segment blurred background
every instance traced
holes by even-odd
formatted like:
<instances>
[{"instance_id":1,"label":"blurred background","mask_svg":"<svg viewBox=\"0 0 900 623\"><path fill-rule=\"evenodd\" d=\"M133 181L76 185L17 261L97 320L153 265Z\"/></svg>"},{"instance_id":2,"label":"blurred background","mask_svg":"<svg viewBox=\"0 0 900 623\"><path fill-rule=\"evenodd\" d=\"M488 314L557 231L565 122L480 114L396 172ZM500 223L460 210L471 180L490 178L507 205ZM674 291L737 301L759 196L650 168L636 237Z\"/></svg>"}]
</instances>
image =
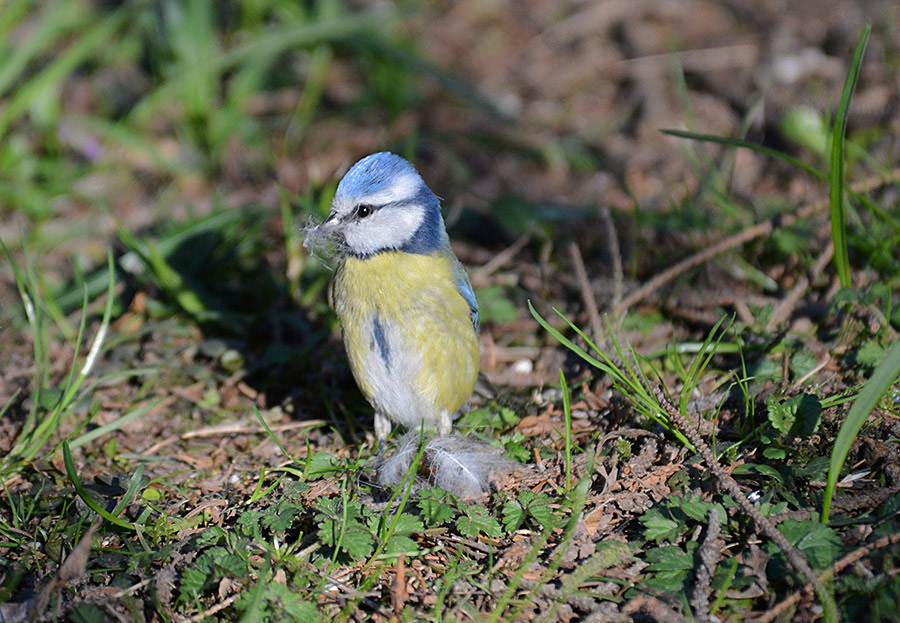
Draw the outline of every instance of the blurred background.
<instances>
[{"instance_id":1,"label":"blurred background","mask_svg":"<svg viewBox=\"0 0 900 623\"><path fill-rule=\"evenodd\" d=\"M329 271L302 250L302 226L325 215L337 180L358 157L389 149L410 159L441 198L459 257L472 269L484 320L485 371L501 382L527 386L554 376L559 356L541 363L525 299L550 300L581 323L589 320L572 262L583 262L601 313L631 288L693 251L774 214L824 196L825 186L778 159L664 135L665 128L745 138L824 166L827 116L837 101L857 39L867 18L874 26L848 123L860 149L885 169L897 160L899 8L895 2L741 2L703 0L570 2L511 0L440 2L343 2L336 0L176 0L119 2L7 0L0 33L0 235L13 258L32 267L63 335L72 338L77 325L66 316L106 290L106 249L113 248L117 272L116 317L130 309L140 317L127 330L161 335L146 323L181 318L213 341L211 357L239 353L234 365L260 375L259 388L272 406L320 371L311 354L334 351L334 321L323 302ZM668 316L651 350L682 329L710 326L734 303L722 291L764 293L793 266L810 266L818 250L805 231L784 231L753 249L753 260L727 255L649 302ZM9 370L1 399L27 384L28 339L6 329L0 341ZM10 265L0 261L0 325L24 328ZM897 267L893 234L885 241L855 240L888 270ZM120 362L143 355L122 352Z\"/></svg>"},{"instance_id":2,"label":"blurred background","mask_svg":"<svg viewBox=\"0 0 900 623\"><path fill-rule=\"evenodd\" d=\"M176 0L119 2L7 0L0 31L0 238L16 261L31 268L64 337L74 337L77 324L67 316L107 288L106 251L112 247L119 280L114 315L135 312L127 331L159 336L158 323L187 319L192 340L209 338L212 360L228 352L236 369L246 368L271 406L321 371L312 354L335 351L334 320L323 302L329 271L302 249L302 226L325 215L337 179L358 157L387 149L409 157L442 200L458 254L470 266L482 308L484 368L495 380L525 387L554 377L559 357L541 362L525 299L550 300L581 323L591 320L572 262L583 263L601 313L609 310L627 291L687 254L763 219L825 196L826 186L779 159L665 135L666 128L752 140L822 168L826 162L827 120L840 94L856 41L866 20L874 23L848 125L857 145L850 160L888 170L897 159L899 8L895 2L742 2L702 0L567 2L512 0L440 2L341 2L337 0ZM751 248L752 259L729 254L650 298L648 312L663 311L643 325L639 308L630 325L656 335L647 348L713 323L736 303L725 291L762 296L793 284L792 267L812 266L820 249L815 226L801 224ZM27 384L28 340L13 329L0 336L7 367L1 399ZM864 227L852 241L879 270L897 270L896 229L885 238L867 236ZM24 328L10 264L0 262L0 325ZM119 362L145 355L121 352Z\"/></svg>"}]
</instances>

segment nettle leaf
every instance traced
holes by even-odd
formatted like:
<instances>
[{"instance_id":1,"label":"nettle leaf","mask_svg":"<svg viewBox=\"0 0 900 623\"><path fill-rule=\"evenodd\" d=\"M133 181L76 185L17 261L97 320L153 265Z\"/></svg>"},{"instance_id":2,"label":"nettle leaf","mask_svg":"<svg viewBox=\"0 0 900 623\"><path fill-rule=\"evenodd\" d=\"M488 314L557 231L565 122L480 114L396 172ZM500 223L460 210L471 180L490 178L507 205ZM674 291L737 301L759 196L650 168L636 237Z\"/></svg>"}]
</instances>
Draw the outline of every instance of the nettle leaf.
<instances>
[{"instance_id":1,"label":"nettle leaf","mask_svg":"<svg viewBox=\"0 0 900 623\"><path fill-rule=\"evenodd\" d=\"M509 428L518 423L519 419L515 412L507 407L501 407L493 405L491 406L481 407L465 414L458 420L457 426L464 429L477 429L492 428L499 431Z\"/></svg>"},{"instance_id":2,"label":"nettle leaf","mask_svg":"<svg viewBox=\"0 0 900 623\"><path fill-rule=\"evenodd\" d=\"M325 519L320 521L319 528L317 532L320 542L327 547L334 547L337 543L340 537L340 527L337 521L330 519Z\"/></svg>"},{"instance_id":3,"label":"nettle leaf","mask_svg":"<svg viewBox=\"0 0 900 623\"><path fill-rule=\"evenodd\" d=\"M645 539L652 539L658 543L664 540L674 541L678 536L680 532L680 524L672 519L663 516L661 512L657 509L651 509L642 515L638 520L645 526L644 535Z\"/></svg>"},{"instance_id":4,"label":"nettle leaf","mask_svg":"<svg viewBox=\"0 0 900 623\"><path fill-rule=\"evenodd\" d=\"M770 424L779 432L783 435L787 435L794 423L796 416L796 409L791 407L790 401L782 401L773 395L771 395L766 399L767 415Z\"/></svg>"},{"instance_id":5,"label":"nettle leaf","mask_svg":"<svg viewBox=\"0 0 900 623\"><path fill-rule=\"evenodd\" d=\"M791 355L789 362L789 370L793 378L801 378L805 376L815 368L818 363L817 358L810 352L806 350L799 350Z\"/></svg>"},{"instance_id":6,"label":"nettle leaf","mask_svg":"<svg viewBox=\"0 0 900 623\"><path fill-rule=\"evenodd\" d=\"M337 547L340 542L340 549L350 556L354 560L368 557L374 549L374 539L372 531L367 528L359 520L362 510L361 503L354 500L348 501L345 508L342 500L335 498L322 498L317 504L320 511L316 518L320 525L318 535L323 544L330 547Z\"/></svg>"},{"instance_id":7,"label":"nettle leaf","mask_svg":"<svg viewBox=\"0 0 900 623\"><path fill-rule=\"evenodd\" d=\"M678 570L676 571L661 571L645 578L641 583L641 587L642 591L651 591L661 593L667 595L675 595L681 592L684 588L684 584L690 572L687 570Z\"/></svg>"},{"instance_id":8,"label":"nettle leaf","mask_svg":"<svg viewBox=\"0 0 900 623\"><path fill-rule=\"evenodd\" d=\"M693 555L685 551L680 547L672 545L673 546L663 546L650 549L645 552L645 560L650 563L646 569L648 571L670 571L689 570L693 569L694 565Z\"/></svg>"},{"instance_id":9,"label":"nettle leaf","mask_svg":"<svg viewBox=\"0 0 900 623\"><path fill-rule=\"evenodd\" d=\"M688 499L681 499L677 497L672 498L673 503L677 501L674 505L690 518L700 522L706 523L708 519L710 510L714 508L719 508L720 517L724 520L727 516L727 514L722 506L715 503L703 501L699 495L695 495Z\"/></svg>"},{"instance_id":10,"label":"nettle leaf","mask_svg":"<svg viewBox=\"0 0 900 623\"><path fill-rule=\"evenodd\" d=\"M884 349L874 340L869 340L862 345L856 352L856 362L869 371L877 366L884 357Z\"/></svg>"},{"instance_id":11,"label":"nettle leaf","mask_svg":"<svg viewBox=\"0 0 900 623\"><path fill-rule=\"evenodd\" d=\"M787 507L787 502L782 501L775 504L770 503L772 502L763 501L758 504L758 508L763 515L769 517L778 515L786 511Z\"/></svg>"},{"instance_id":12,"label":"nettle leaf","mask_svg":"<svg viewBox=\"0 0 900 623\"><path fill-rule=\"evenodd\" d=\"M360 502L355 500L348 500L345 507L343 501L339 498L321 498L316 503L316 507L319 512L319 516L323 516L330 519L341 520L349 520L361 518L362 513L362 506Z\"/></svg>"},{"instance_id":13,"label":"nettle leaf","mask_svg":"<svg viewBox=\"0 0 900 623\"><path fill-rule=\"evenodd\" d=\"M395 534L385 543L385 554L397 556L404 554L408 556L417 556L420 552L417 542L408 536L400 534Z\"/></svg>"},{"instance_id":14,"label":"nettle leaf","mask_svg":"<svg viewBox=\"0 0 900 623\"><path fill-rule=\"evenodd\" d=\"M796 420L792 432L795 436L803 438L811 435L815 433L819 426L821 417L822 407L821 403L816 395L808 394L803 394L795 398L799 398L796 414Z\"/></svg>"},{"instance_id":15,"label":"nettle leaf","mask_svg":"<svg viewBox=\"0 0 900 623\"><path fill-rule=\"evenodd\" d=\"M276 620L289 620L299 623L318 623L320 619L316 603L308 598L299 594L286 585L271 581L267 586L265 598L269 601L270 607L275 612L287 616L276 617Z\"/></svg>"},{"instance_id":16,"label":"nettle leaf","mask_svg":"<svg viewBox=\"0 0 900 623\"><path fill-rule=\"evenodd\" d=\"M303 500L303 496L310 488L307 483L296 480L292 480L286 482L282 489L283 496L289 502L297 504L301 504Z\"/></svg>"},{"instance_id":17,"label":"nettle leaf","mask_svg":"<svg viewBox=\"0 0 900 623\"><path fill-rule=\"evenodd\" d=\"M182 574L180 585L180 591L179 600L183 603L191 601L200 595L206 584L209 577L207 572L195 567L188 567Z\"/></svg>"},{"instance_id":18,"label":"nettle leaf","mask_svg":"<svg viewBox=\"0 0 900 623\"><path fill-rule=\"evenodd\" d=\"M248 573L247 563L237 554L227 552L216 558L214 562L216 571L222 576L226 575L238 578L246 577Z\"/></svg>"},{"instance_id":19,"label":"nettle leaf","mask_svg":"<svg viewBox=\"0 0 900 623\"><path fill-rule=\"evenodd\" d=\"M341 545L341 549L346 552L351 559L356 560L362 560L368 558L373 553L375 545L374 539L371 534L360 527L360 529L352 529L345 532Z\"/></svg>"},{"instance_id":20,"label":"nettle leaf","mask_svg":"<svg viewBox=\"0 0 900 623\"><path fill-rule=\"evenodd\" d=\"M542 527L546 526L555 519L555 514L553 508L547 503L535 502L528 507L528 514Z\"/></svg>"},{"instance_id":21,"label":"nettle leaf","mask_svg":"<svg viewBox=\"0 0 900 623\"><path fill-rule=\"evenodd\" d=\"M769 396L766 402L768 420L773 427L783 435L791 434L798 437L806 437L812 434L818 429L822 408L821 404L817 397L811 394L800 394L785 401L780 400L773 396Z\"/></svg>"},{"instance_id":22,"label":"nettle leaf","mask_svg":"<svg viewBox=\"0 0 900 623\"><path fill-rule=\"evenodd\" d=\"M509 500L502 506L503 526L506 532L511 532L519 528L525 520L526 516L526 511L518 500Z\"/></svg>"},{"instance_id":23,"label":"nettle leaf","mask_svg":"<svg viewBox=\"0 0 900 623\"><path fill-rule=\"evenodd\" d=\"M806 465L793 465L791 468L796 478L804 478L810 480L821 480L823 481L827 479L827 473L830 463L830 456L813 457Z\"/></svg>"},{"instance_id":24,"label":"nettle leaf","mask_svg":"<svg viewBox=\"0 0 900 623\"><path fill-rule=\"evenodd\" d=\"M522 432L515 432L510 435L504 435L501 439L504 450L504 456L509 459L521 463L527 463L532 457L532 453L526 443L528 439Z\"/></svg>"},{"instance_id":25,"label":"nettle leaf","mask_svg":"<svg viewBox=\"0 0 900 623\"><path fill-rule=\"evenodd\" d=\"M779 483L783 483L783 479L781 473L775 468L765 464L746 463L735 467L732 471L732 475L759 475L772 477L779 481Z\"/></svg>"},{"instance_id":26,"label":"nettle leaf","mask_svg":"<svg viewBox=\"0 0 900 623\"><path fill-rule=\"evenodd\" d=\"M295 518L303 508L298 504L284 502L280 502L271 513L264 516L261 523L268 529L275 533L282 534L288 530L291 526Z\"/></svg>"},{"instance_id":27,"label":"nettle leaf","mask_svg":"<svg viewBox=\"0 0 900 623\"><path fill-rule=\"evenodd\" d=\"M465 515L458 518L456 522L456 526L463 535L469 537L475 537L482 533L489 537L496 538L501 536L503 532L499 523L495 518L491 516L485 508L478 506L472 506L465 509Z\"/></svg>"},{"instance_id":28,"label":"nettle leaf","mask_svg":"<svg viewBox=\"0 0 900 623\"><path fill-rule=\"evenodd\" d=\"M424 523L417 517L408 513L401 513L399 517L396 520L397 522L394 528L394 535L405 535L418 534L424 532ZM393 523L394 518L390 518L389 523Z\"/></svg>"},{"instance_id":29,"label":"nettle leaf","mask_svg":"<svg viewBox=\"0 0 900 623\"><path fill-rule=\"evenodd\" d=\"M309 457L305 474L307 478L315 478L330 474L340 467L340 462L336 457L324 452L318 452Z\"/></svg>"},{"instance_id":30,"label":"nettle leaf","mask_svg":"<svg viewBox=\"0 0 900 623\"><path fill-rule=\"evenodd\" d=\"M315 503L317 509L321 514L332 518L341 516L342 502L339 498L318 498Z\"/></svg>"},{"instance_id":31,"label":"nettle leaf","mask_svg":"<svg viewBox=\"0 0 900 623\"><path fill-rule=\"evenodd\" d=\"M319 540L326 546L334 548L340 543L340 549L355 560L366 558L374 551L374 539L369 530L355 519L346 520L342 535L341 524L336 520L328 519L323 521L318 531Z\"/></svg>"},{"instance_id":32,"label":"nettle leaf","mask_svg":"<svg viewBox=\"0 0 900 623\"><path fill-rule=\"evenodd\" d=\"M528 490L524 490L519 494L517 499L506 502L502 508L503 524L507 532L518 529L524 523L527 518L531 518L541 529L553 521L555 517L553 509L550 505L551 499L545 494L538 494Z\"/></svg>"},{"instance_id":33,"label":"nettle leaf","mask_svg":"<svg viewBox=\"0 0 900 623\"><path fill-rule=\"evenodd\" d=\"M257 510L248 510L241 514L237 522L241 532L246 536L261 539L260 523L263 517L263 513Z\"/></svg>"},{"instance_id":34,"label":"nettle leaf","mask_svg":"<svg viewBox=\"0 0 900 623\"><path fill-rule=\"evenodd\" d=\"M811 564L818 569L829 567L840 551L842 542L833 529L816 521L800 521L788 520L777 525L780 532L809 558Z\"/></svg>"},{"instance_id":35,"label":"nettle leaf","mask_svg":"<svg viewBox=\"0 0 900 623\"><path fill-rule=\"evenodd\" d=\"M211 526L203 531L197 538L196 544L198 548L202 548L219 543L224 537L226 533L220 526Z\"/></svg>"},{"instance_id":36,"label":"nettle leaf","mask_svg":"<svg viewBox=\"0 0 900 623\"><path fill-rule=\"evenodd\" d=\"M417 504L419 508L425 524L429 528L441 525L452 519L455 514L453 508L444 502L446 495L442 490L431 489L421 491ZM438 491L441 497L432 497L431 491Z\"/></svg>"},{"instance_id":37,"label":"nettle leaf","mask_svg":"<svg viewBox=\"0 0 900 623\"><path fill-rule=\"evenodd\" d=\"M89 604L84 604L74 609L69 615L69 620L75 623L104 623L106 619L103 611L96 606Z\"/></svg>"}]
</instances>

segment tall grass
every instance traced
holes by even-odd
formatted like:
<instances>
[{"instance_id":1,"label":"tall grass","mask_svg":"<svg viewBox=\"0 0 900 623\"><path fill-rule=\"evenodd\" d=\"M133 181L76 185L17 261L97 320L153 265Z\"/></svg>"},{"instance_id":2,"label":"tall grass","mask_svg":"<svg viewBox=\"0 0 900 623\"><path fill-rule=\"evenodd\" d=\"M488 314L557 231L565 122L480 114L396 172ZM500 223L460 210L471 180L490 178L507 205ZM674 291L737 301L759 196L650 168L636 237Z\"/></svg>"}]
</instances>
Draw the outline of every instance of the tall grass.
<instances>
[{"instance_id":1,"label":"tall grass","mask_svg":"<svg viewBox=\"0 0 900 623\"><path fill-rule=\"evenodd\" d=\"M898 225L895 219L862 194L847 190L845 169L846 131L852 97L859 78L863 58L871 30L871 22L867 22L859 38L851 60L839 103L836 109L830 137L829 166L827 174L786 153L743 140L670 130L664 131L674 136L750 149L759 153L779 158L828 183L830 204L831 234L834 245L834 266L841 285L846 288L851 286L851 280L846 211L848 195L870 210L875 218L896 230ZM828 520L830 507L839 476L851 445L858 435L867 417L900 375L900 343L895 343L883 361L877 368L856 399L842 425L832 450L827 483L821 516L823 522Z\"/></svg>"},{"instance_id":2,"label":"tall grass","mask_svg":"<svg viewBox=\"0 0 900 623\"><path fill-rule=\"evenodd\" d=\"M842 287L850 287L851 283L849 255L847 240L845 200L845 175L844 164L846 129L850 110L850 104L859 76L863 57L871 30L871 22L867 21L856 47L844 85L841 98L836 111L832 130L829 172L829 188L832 238L834 245L834 263Z\"/></svg>"},{"instance_id":3,"label":"tall grass","mask_svg":"<svg viewBox=\"0 0 900 623\"><path fill-rule=\"evenodd\" d=\"M63 422L73 416L77 404L95 385L86 383L100 355L111 321L115 275L111 253L107 256L109 275L106 301L101 322L89 348L83 358L79 356L85 344L88 300L85 294L82 316L74 346L75 355L64 380L58 387L50 373L50 333L48 327L47 305L37 281L34 267L29 260L24 271L19 268L4 244L3 246L12 267L32 338L35 369L31 393L31 405L21 430L11 450L0 462L0 479L5 479L20 469L23 464L33 460L44 450L47 443L58 431Z\"/></svg>"}]
</instances>

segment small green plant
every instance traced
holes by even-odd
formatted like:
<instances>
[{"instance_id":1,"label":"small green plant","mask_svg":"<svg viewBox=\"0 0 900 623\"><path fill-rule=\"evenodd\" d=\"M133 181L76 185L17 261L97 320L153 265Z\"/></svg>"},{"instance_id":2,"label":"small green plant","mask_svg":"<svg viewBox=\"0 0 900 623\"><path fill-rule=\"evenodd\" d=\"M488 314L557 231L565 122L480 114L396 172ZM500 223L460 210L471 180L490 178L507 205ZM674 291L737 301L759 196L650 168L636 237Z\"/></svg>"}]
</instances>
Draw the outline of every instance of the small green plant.
<instances>
[{"instance_id":1,"label":"small green plant","mask_svg":"<svg viewBox=\"0 0 900 623\"><path fill-rule=\"evenodd\" d=\"M763 450L763 454L766 458L781 459L785 457L787 453L786 448L794 438L806 438L813 434L819 427L822 405L818 398L811 394L800 394L789 399L781 399L773 395L769 396L766 401L767 418L771 428L768 435L764 433L761 440L765 445L774 440L779 441L778 446L768 446Z\"/></svg>"},{"instance_id":2,"label":"small green plant","mask_svg":"<svg viewBox=\"0 0 900 623\"><path fill-rule=\"evenodd\" d=\"M590 354L565 336L545 320L535 309L529 300L529 308L533 316L543 328L562 344L590 364L608 375L614 387L621 392L634 406L641 413L668 430L685 445L691 445L679 430L672 428L665 410L660 406L656 397L650 391L647 377L642 366L652 369L647 359L641 358L632 350L629 354L639 363L635 364L628 363L625 351L616 340L608 325L608 336L614 353L612 357L607 355L586 336L584 332L555 308L554 312L590 347L594 354ZM688 403L703 374L717 350L727 330L719 330L727 319L722 317L707 334L706 339L700 346L689 367L685 370L686 380L680 392L679 401L682 412L686 417L693 418L687 415Z\"/></svg>"},{"instance_id":3,"label":"small green plant","mask_svg":"<svg viewBox=\"0 0 900 623\"><path fill-rule=\"evenodd\" d=\"M853 443L870 413L900 377L900 339L893 346L883 361L876 369L854 402L843 423L833 446L827 484L821 514L823 523L828 521L832 499L845 460Z\"/></svg>"},{"instance_id":4,"label":"small green plant","mask_svg":"<svg viewBox=\"0 0 900 623\"><path fill-rule=\"evenodd\" d=\"M551 524L554 518L554 512L551 498L544 494L538 494L528 490L522 490L516 498L508 501L502 506L503 526L506 532L511 532L527 524L534 528L538 528Z\"/></svg>"},{"instance_id":5,"label":"small green plant","mask_svg":"<svg viewBox=\"0 0 900 623\"><path fill-rule=\"evenodd\" d=\"M863 57L871 30L871 22L867 21L857 44L836 112L832 131L829 173L830 204L835 267L842 286L848 288L851 284L849 254L847 240L847 229L845 203L845 170L844 163L846 127L850 109L850 103L859 77Z\"/></svg>"},{"instance_id":6,"label":"small green plant","mask_svg":"<svg viewBox=\"0 0 900 623\"><path fill-rule=\"evenodd\" d=\"M89 394L102 380L86 384L100 353L111 322L115 276L111 254L107 254L109 277L107 289L107 299L99 328L87 353L81 360L76 356L60 386L54 385L50 373L48 309L52 306L44 302L34 269L29 260L24 272L17 266L7 248L2 245L11 263L29 327L32 335L35 370L31 398L31 406L21 431L12 449L0 462L0 480L4 480L39 455L67 418L72 417L75 405ZM75 352L79 353L84 345L87 317L87 300L85 295L82 317L75 343Z\"/></svg>"}]
</instances>

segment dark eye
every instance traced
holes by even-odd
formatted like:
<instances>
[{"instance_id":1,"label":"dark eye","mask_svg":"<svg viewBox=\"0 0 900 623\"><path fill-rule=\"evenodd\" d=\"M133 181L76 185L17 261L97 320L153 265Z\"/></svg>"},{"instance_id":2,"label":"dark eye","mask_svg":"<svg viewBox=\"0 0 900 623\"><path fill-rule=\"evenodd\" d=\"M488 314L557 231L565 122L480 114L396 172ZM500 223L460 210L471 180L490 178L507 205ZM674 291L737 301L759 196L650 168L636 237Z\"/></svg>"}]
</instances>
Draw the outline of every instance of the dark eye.
<instances>
[{"instance_id":1,"label":"dark eye","mask_svg":"<svg viewBox=\"0 0 900 623\"><path fill-rule=\"evenodd\" d=\"M374 212L374 207L370 205L366 204L359 204L356 209L356 214L358 218L366 218Z\"/></svg>"}]
</instances>

